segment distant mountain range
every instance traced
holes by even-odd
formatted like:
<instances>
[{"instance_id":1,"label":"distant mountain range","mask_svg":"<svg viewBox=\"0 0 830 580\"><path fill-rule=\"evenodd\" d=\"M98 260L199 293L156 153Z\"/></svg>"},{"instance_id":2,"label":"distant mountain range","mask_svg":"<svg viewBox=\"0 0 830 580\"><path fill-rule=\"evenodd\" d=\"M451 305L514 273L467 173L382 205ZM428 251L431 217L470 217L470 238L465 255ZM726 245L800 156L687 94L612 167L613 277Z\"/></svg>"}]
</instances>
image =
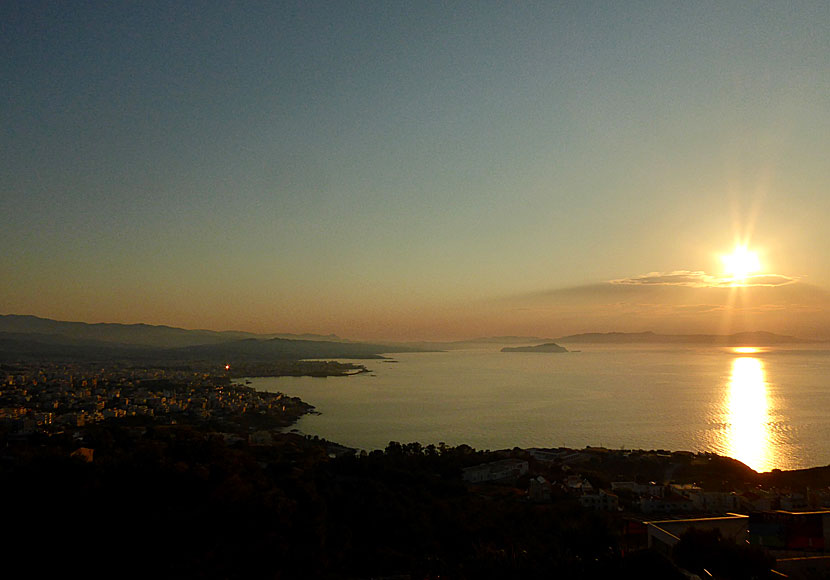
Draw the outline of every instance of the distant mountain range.
<instances>
[{"instance_id":1,"label":"distant mountain range","mask_svg":"<svg viewBox=\"0 0 830 580\"><path fill-rule=\"evenodd\" d=\"M222 343L234 340L282 338L296 340L350 342L334 335L300 334L260 334L238 331L189 330L161 325L105 323L90 324L81 322L58 321L29 315L0 315L0 333L10 333L51 335L58 335L68 338L113 343L169 348Z\"/></svg>"},{"instance_id":2,"label":"distant mountain range","mask_svg":"<svg viewBox=\"0 0 830 580\"><path fill-rule=\"evenodd\" d=\"M252 362L280 359L329 358L381 358L381 353L405 352L419 349L398 345L383 345L345 341L333 335L262 335L233 331L219 332L204 330L189 330L178 328L143 324L87 323L58 321L26 315L0 315L0 361L35 360L57 360L202 361L228 360Z\"/></svg>"},{"instance_id":3,"label":"distant mountain range","mask_svg":"<svg viewBox=\"0 0 830 580\"><path fill-rule=\"evenodd\" d=\"M339 358L379 358L382 353L416 352L490 347L494 345L587 344L687 344L733 346L766 346L784 344L806 344L818 342L766 332L747 332L728 335L693 334L685 335L658 334L653 332L627 333L617 332L576 334L553 339L549 338L518 336L483 337L464 341L374 344L344 340L334 335L298 334L258 334L236 331L189 330L175 327L134 324L66 322L26 315L0 315L0 362L25 359L44 360L99 360L214 361L218 360L251 361L266 361L278 359Z\"/></svg>"},{"instance_id":4,"label":"distant mountain range","mask_svg":"<svg viewBox=\"0 0 830 580\"><path fill-rule=\"evenodd\" d=\"M553 338L545 338L530 336L514 336L509 336L480 337L471 339L456 341L432 341L404 342L400 344L421 350L447 350L480 349L488 348L499 345L526 345L553 342Z\"/></svg>"},{"instance_id":5,"label":"distant mountain range","mask_svg":"<svg viewBox=\"0 0 830 580\"><path fill-rule=\"evenodd\" d=\"M754 332L745 332L727 335L699 334L663 334L648 331L633 333L617 332L576 334L553 338L526 336L506 336L484 337L466 340L449 342L426 342L404 343L408 346L420 349L429 350L481 349L499 345L533 346L550 343L585 344L656 344L678 344L728 346L767 346L789 344L818 344L822 342L762 331Z\"/></svg>"},{"instance_id":6,"label":"distant mountain range","mask_svg":"<svg viewBox=\"0 0 830 580\"><path fill-rule=\"evenodd\" d=\"M550 342L554 339L528 336L510 336L483 337L461 341L456 341L455 344L465 345L468 344L523 344L541 342L545 341Z\"/></svg>"},{"instance_id":7,"label":"distant mountain range","mask_svg":"<svg viewBox=\"0 0 830 580\"><path fill-rule=\"evenodd\" d=\"M605 333L588 333L565 336L553 340L558 343L587 344L691 344L733 346L768 346L782 344L814 344L820 342L790 336L761 331L753 332L744 332L728 335L694 334L683 335L661 334L648 331L636 333L613 332Z\"/></svg>"}]
</instances>

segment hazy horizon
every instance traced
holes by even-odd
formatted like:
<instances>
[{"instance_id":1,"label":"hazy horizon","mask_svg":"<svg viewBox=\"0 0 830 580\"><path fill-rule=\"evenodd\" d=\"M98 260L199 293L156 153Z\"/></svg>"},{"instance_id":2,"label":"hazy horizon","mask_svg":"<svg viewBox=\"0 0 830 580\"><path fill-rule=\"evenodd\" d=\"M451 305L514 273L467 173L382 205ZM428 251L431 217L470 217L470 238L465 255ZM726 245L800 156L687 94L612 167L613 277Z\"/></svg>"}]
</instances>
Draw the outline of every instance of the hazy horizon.
<instances>
[{"instance_id":1,"label":"hazy horizon","mask_svg":"<svg viewBox=\"0 0 830 580\"><path fill-rule=\"evenodd\" d=\"M12 2L0 6L4 49L0 57L4 90L0 166L0 310L61 320L153 324L195 329L331 334L358 340L451 340L500 335L556 336L604 331L719 334L763 330L806 338L830 338L830 229L830 166L826 159L830 121L830 3L817 1L668 5L664 3L358 4L299 2L196 5Z\"/></svg>"},{"instance_id":2,"label":"hazy horizon","mask_svg":"<svg viewBox=\"0 0 830 580\"><path fill-rule=\"evenodd\" d=\"M74 320L57 320L29 314L11 313L0 313L0 317L9 316L32 317L60 323L102 325L148 326L193 332L239 333L266 337L271 336L298 337L299 341L306 337L332 338L338 340L366 342L397 342L408 343L473 342L481 340L492 341L495 346L513 342L506 339L555 340L568 337L595 334L633 334L652 333L658 336L732 336L740 334L753 334L771 332L765 329L758 329L725 333L691 332L686 333L662 332L651 329L636 331L622 331L615 329L595 329L573 333L561 334L520 335L514 334L497 334L439 338L435 337L400 339L379 337L375 338L364 338L355 336L313 331L303 332L287 332L279 330L273 330L265 332L255 332L234 328L190 328L164 324L150 324L142 322L123 322L100 320L93 322ZM779 337L830 342L830 338L822 337L810 338L802 336L771 333ZM501 338L505 342L496 342ZM634 341L634 345L640 344ZM30 331L23 331L24 334Z\"/></svg>"}]
</instances>

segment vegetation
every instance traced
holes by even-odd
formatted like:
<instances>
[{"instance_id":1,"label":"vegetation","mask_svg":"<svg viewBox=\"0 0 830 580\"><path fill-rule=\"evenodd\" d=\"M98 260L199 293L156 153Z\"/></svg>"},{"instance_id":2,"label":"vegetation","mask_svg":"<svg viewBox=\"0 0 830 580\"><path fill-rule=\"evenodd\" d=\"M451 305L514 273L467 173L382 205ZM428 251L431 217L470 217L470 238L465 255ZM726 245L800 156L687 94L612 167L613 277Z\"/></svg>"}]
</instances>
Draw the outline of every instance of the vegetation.
<instances>
[{"instance_id":1,"label":"vegetation","mask_svg":"<svg viewBox=\"0 0 830 580\"><path fill-rule=\"evenodd\" d=\"M519 491L509 486L468 487L460 480L462 467L498 458L497 454L459 447L390 443L386 450L331 459L327 442L287 433L276 438L272 445L227 444L220 434L200 431L188 426L125 427L112 424L86 428L77 436L42 438L23 445L7 440L0 476L7 503L4 547L25 562L37 563L38 575L62 574L69 562L81 563L87 576L223 578L366 578L370 577L451 578L586 578L625 575L630 566L620 556L616 526L607 516L585 511L565 495L540 505L527 502ZM665 561L642 559L635 577L664 578ZM91 452L72 454L79 446Z\"/></svg>"}]
</instances>

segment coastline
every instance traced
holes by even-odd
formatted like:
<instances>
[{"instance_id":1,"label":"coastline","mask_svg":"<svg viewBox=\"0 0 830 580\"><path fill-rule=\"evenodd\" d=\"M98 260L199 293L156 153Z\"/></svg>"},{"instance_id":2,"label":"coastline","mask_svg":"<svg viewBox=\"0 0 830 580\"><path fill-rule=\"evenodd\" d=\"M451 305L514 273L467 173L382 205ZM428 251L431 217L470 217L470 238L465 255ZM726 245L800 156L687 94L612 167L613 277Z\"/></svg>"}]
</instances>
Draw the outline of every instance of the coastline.
<instances>
[{"instance_id":1,"label":"coastline","mask_svg":"<svg viewBox=\"0 0 830 580\"><path fill-rule=\"evenodd\" d=\"M241 380L266 377L294 377L307 376L312 377L347 376L371 372L365 365L350 362L346 363L330 360L283 360L274 362L263 363L257 362L248 362L236 363L229 370L231 380Z\"/></svg>"},{"instance_id":2,"label":"coastline","mask_svg":"<svg viewBox=\"0 0 830 580\"><path fill-rule=\"evenodd\" d=\"M472 445L479 449L488 449L602 445L609 447L683 449L736 457L759 471L805 469L830 464L830 446L822 435L830 425L830 417L815 418L813 410L829 404L830 392L819 386L819 373L830 366L830 356L824 352L793 355L773 349L751 354L712 350L588 349L574 357L512 356L489 350L397 354L397 364L373 364L371 373L361 373L348 382L330 384L303 377L265 378L252 381L258 389L287 392L315 405L321 415L300 418L299 430L369 451L383 448L390 440Z\"/></svg>"}]
</instances>

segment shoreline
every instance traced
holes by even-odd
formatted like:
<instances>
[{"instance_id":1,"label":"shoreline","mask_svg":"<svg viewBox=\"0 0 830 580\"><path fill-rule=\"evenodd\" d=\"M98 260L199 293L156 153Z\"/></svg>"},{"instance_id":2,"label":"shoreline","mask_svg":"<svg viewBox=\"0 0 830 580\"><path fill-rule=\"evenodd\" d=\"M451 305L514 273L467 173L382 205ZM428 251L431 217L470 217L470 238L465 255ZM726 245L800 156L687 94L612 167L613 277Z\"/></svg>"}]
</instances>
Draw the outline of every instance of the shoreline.
<instances>
[{"instance_id":1,"label":"shoreline","mask_svg":"<svg viewBox=\"0 0 830 580\"><path fill-rule=\"evenodd\" d=\"M303 376L316 377L328 377L351 376L357 374L372 372L365 365L351 362L347 363L330 360L285 360L271 363L236 363L230 366L229 379L236 381L258 378L299 377Z\"/></svg>"}]
</instances>

